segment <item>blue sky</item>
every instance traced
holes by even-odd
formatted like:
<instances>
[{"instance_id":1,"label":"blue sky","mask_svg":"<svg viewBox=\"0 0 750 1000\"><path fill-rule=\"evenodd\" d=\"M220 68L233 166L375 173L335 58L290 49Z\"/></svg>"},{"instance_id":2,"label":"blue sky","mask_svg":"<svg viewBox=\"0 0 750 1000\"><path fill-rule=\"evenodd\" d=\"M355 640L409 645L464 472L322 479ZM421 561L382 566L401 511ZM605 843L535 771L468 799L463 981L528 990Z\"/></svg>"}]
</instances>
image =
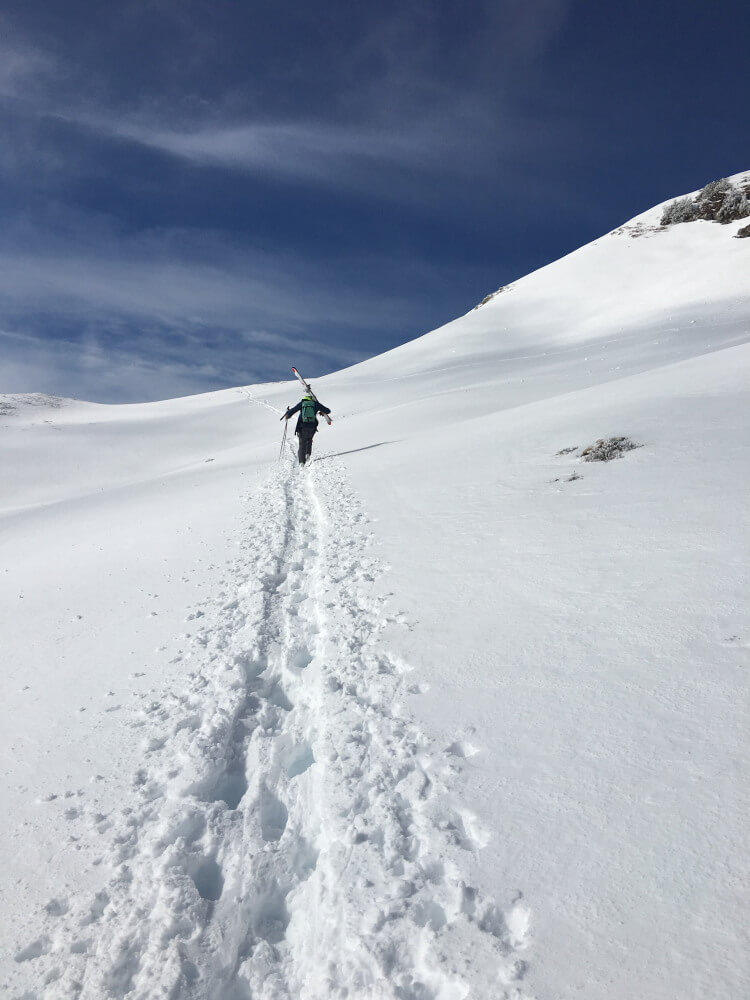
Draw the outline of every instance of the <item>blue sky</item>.
<instances>
[{"instance_id":1,"label":"blue sky","mask_svg":"<svg viewBox=\"0 0 750 1000\"><path fill-rule=\"evenodd\" d=\"M651 5L567 0L466 0L458 2L275 0L95 0L5 0L0 11L0 392L40 391L110 402L155 399L286 377L293 363L312 377L384 351L466 312L488 292L576 248L657 202L748 167L747 111L750 4L655 1Z\"/></svg>"}]
</instances>

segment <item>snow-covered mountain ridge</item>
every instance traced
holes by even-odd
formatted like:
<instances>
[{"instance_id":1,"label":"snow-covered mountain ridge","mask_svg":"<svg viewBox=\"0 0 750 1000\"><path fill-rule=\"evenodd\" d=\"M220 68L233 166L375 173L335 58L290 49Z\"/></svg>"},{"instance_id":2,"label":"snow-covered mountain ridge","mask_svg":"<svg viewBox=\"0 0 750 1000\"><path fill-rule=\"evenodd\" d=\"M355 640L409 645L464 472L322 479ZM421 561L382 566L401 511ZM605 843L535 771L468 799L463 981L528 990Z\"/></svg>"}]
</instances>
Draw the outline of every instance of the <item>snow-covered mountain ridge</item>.
<instances>
[{"instance_id":1,"label":"snow-covered mountain ridge","mask_svg":"<svg viewBox=\"0 0 750 1000\"><path fill-rule=\"evenodd\" d=\"M313 384L335 419L316 436L314 466L302 473L278 459L281 411L297 398L297 385L254 386L161 403L122 406L0 397L6 475L0 501L0 597L3 609L3 808L4 990L9 997L254 998L593 998L743 996L750 982L742 934L747 918L743 815L747 812L748 521L748 369L750 365L750 243L730 238L743 223L692 222L659 229L662 204L568 256L522 279L477 309L422 338ZM641 446L610 463L582 463L579 452L598 439L621 434Z\"/></svg>"}]
</instances>

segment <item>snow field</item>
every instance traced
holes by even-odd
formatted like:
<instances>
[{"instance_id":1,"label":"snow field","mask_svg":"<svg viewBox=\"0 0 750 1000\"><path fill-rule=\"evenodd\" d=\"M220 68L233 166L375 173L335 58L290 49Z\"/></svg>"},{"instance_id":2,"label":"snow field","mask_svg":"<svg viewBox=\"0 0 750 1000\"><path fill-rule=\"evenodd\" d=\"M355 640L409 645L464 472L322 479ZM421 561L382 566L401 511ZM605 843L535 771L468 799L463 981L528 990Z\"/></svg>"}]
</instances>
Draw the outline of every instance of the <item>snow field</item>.
<instances>
[{"instance_id":1,"label":"snow field","mask_svg":"<svg viewBox=\"0 0 750 1000\"><path fill-rule=\"evenodd\" d=\"M153 404L111 407L42 398L0 397L4 476L0 497L0 576L3 732L0 887L5 915L0 991L14 1000L298 997L595 1000L740 998L748 994L747 903L749 552L750 241L733 239L734 227L700 222L658 230L658 208L507 288L478 310L386 355L312 382L335 418L315 439L315 464L301 474L277 463L283 409L298 400L298 384L255 386ZM623 433L641 446L615 462L588 465L567 449Z\"/></svg>"},{"instance_id":2,"label":"snow field","mask_svg":"<svg viewBox=\"0 0 750 1000\"><path fill-rule=\"evenodd\" d=\"M470 996L520 996L531 917L522 899L504 901L502 908L475 888L466 874L473 856L489 839L473 815L453 803L451 758L471 755L473 746L458 742L437 752L414 725L401 701L418 690L388 637L407 627L380 586L383 574L363 512L337 459L324 459L302 472L285 461L251 499L247 526L231 585L191 616L198 626L186 690L167 691L147 708L142 765L132 777L136 798L113 823L102 821L103 863L112 873L109 884L92 899L51 900L42 933L15 954L19 964L33 959L45 988L34 994L47 1000L110 998L214 998L218 1000L297 998L308 1000L353 996L452 1000Z\"/></svg>"}]
</instances>

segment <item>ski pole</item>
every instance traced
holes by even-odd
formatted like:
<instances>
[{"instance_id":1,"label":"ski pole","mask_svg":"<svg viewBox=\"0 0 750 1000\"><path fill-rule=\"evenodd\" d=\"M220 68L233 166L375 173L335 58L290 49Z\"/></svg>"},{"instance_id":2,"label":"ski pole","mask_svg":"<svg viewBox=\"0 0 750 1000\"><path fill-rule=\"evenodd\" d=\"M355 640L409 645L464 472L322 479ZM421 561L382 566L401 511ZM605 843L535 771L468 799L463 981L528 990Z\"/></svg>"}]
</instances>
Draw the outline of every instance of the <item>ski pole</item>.
<instances>
[{"instance_id":1,"label":"ski pole","mask_svg":"<svg viewBox=\"0 0 750 1000\"><path fill-rule=\"evenodd\" d=\"M279 461L283 460L283 455L286 441L287 433L288 422L285 422L282 440L279 456Z\"/></svg>"}]
</instances>

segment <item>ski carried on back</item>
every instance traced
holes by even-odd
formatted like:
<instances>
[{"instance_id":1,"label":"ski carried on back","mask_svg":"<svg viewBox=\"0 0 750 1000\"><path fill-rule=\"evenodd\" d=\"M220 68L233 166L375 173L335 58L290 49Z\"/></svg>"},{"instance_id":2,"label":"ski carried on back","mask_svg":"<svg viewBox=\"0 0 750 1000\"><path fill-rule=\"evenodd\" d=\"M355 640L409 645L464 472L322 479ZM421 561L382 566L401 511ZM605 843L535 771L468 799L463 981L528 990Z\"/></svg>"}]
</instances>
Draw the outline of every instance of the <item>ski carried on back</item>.
<instances>
[{"instance_id":1,"label":"ski carried on back","mask_svg":"<svg viewBox=\"0 0 750 1000\"><path fill-rule=\"evenodd\" d=\"M304 379L296 368L292 367L292 371L305 389L316 402L320 402L308 382ZM329 415L324 413L323 416L328 424L331 425L332 421Z\"/></svg>"}]
</instances>

